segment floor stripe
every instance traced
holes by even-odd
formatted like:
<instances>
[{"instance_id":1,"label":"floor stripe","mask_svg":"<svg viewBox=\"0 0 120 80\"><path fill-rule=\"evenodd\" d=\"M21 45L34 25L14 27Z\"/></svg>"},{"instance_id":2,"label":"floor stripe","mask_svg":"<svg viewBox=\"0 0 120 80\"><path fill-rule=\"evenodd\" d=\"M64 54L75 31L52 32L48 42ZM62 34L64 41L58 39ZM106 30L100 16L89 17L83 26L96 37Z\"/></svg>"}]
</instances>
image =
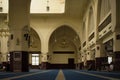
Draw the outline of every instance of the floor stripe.
<instances>
[{"instance_id":1,"label":"floor stripe","mask_svg":"<svg viewBox=\"0 0 120 80\"><path fill-rule=\"evenodd\" d=\"M111 80L120 80L120 79L109 77L98 75L85 72L75 71L71 70L71 71L83 74L93 76L101 78L103 78Z\"/></svg>"},{"instance_id":2,"label":"floor stripe","mask_svg":"<svg viewBox=\"0 0 120 80\"><path fill-rule=\"evenodd\" d=\"M65 78L62 70L59 70L59 72L55 80L65 80Z\"/></svg>"},{"instance_id":3,"label":"floor stripe","mask_svg":"<svg viewBox=\"0 0 120 80\"><path fill-rule=\"evenodd\" d=\"M43 73L51 71L52 70L47 70L49 71L45 71L34 73L23 75L12 77L1 79L2 80L8 80L20 78L30 76L37 74Z\"/></svg>"},{"instance_id":4,"label":"floor stripe","mask_svg":"<svg viewBox=\"0 0 120 80\"><path fill-rule=\"evenodd\" d=\"M0 77L2 75L14 74L16 73L0 73Z\"/></svg>"}]
</instances>

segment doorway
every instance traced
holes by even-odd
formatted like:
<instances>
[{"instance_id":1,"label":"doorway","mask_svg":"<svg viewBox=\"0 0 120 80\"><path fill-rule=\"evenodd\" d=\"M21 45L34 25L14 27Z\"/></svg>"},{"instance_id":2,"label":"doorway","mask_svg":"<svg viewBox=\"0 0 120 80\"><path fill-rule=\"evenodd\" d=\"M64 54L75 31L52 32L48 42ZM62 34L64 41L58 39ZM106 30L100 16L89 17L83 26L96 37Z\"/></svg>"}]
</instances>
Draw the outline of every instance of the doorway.
<instances>
[{"instance_id":1,"label":"doorway","mask_svg":"<svg viewBox=\"0 0 120 80\"><path fill-rule=\"evenodd\" d=\"M69 69L75 69L75 67L74 58L68 58L68 63Z\"/></svg>"}]
</instances>

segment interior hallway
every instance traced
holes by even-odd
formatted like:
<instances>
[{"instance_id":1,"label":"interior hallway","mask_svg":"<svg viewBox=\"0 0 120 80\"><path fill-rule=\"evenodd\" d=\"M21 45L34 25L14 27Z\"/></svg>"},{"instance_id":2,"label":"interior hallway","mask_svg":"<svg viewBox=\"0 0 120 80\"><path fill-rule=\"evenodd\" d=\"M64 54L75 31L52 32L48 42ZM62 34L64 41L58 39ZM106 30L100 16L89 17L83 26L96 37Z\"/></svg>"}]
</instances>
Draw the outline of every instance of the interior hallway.
<instances>
[{"instance_id":1,"label":"interior hallway","mask_svg":"<svg viewBox=\"0 0 120 80\"><path fill-rule=\"evenodd\" d=\"M111 80L109 79L115 80L120 79L120 44L120 4L120 0L0 0L0 78L4 80L10 80L8 79L19 80L24 80L28 79L28 80L32 79L32 80L36 79L41 80L80 80L80 79L87 80L93 79L98 80ZM40 69L38 70L31 70L33 69Z\"/></svg>"}]
</instances>

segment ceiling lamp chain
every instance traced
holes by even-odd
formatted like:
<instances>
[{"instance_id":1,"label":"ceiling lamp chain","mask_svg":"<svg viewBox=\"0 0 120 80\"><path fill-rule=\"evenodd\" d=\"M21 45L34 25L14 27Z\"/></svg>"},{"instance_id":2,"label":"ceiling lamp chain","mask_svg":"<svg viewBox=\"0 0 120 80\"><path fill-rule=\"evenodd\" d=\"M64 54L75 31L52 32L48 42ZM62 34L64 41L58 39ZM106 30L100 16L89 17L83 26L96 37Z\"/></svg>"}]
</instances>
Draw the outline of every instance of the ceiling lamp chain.
<instances>
[{"instance_id":1,"label":"ceiling lamp chain","mask_svg":"<svg viewBox=\"0 0 120 80\"><path fill-rule=\"evenodd\" d=\"M50 11L49 0L47 0L47 2L46 11Z\"/></svg>"}]
</instances>

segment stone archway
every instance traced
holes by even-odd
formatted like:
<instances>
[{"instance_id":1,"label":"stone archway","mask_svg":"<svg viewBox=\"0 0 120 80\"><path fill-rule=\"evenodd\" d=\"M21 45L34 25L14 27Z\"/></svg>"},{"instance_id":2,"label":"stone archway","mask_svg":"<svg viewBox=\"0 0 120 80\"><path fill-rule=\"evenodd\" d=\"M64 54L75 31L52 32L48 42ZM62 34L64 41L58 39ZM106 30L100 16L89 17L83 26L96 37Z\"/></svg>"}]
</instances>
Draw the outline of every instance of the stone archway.
<instances>
[{"instance_id":1,"label":"stone archway","mask_svg":"<svg viewBox=\"0 0 120 80\"><path fill-rule=\"evenodd\" d=\"M48 63L50 64L49 68L55 68L53 69L58 68L56 69L61 68L71 69L75 68L75 64L77 63L77 55L80 44L80 40L79 37L75 31L70 27L66 25L61 26L59 27L55 30L54 31L50 37L49 42L49 48L48 59Z\"/></svg>"}]
</instances>

